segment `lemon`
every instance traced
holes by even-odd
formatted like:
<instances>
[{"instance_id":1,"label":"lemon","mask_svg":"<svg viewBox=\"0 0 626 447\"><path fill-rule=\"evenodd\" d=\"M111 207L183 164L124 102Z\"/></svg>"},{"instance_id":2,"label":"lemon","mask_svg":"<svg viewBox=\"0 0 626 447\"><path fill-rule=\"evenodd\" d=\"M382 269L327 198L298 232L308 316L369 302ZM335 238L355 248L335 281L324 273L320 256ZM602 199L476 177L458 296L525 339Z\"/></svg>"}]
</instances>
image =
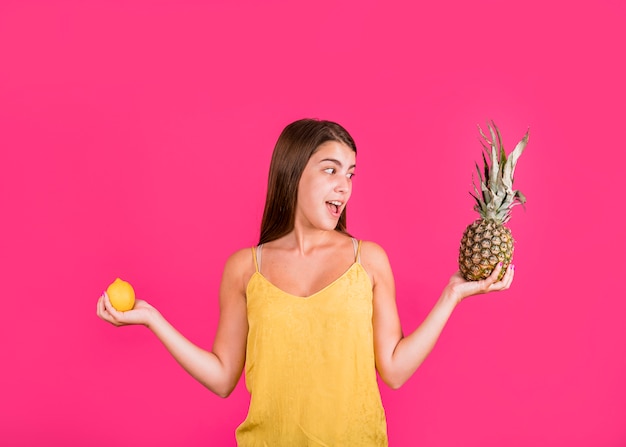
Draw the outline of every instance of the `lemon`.
<instances>
[{"instance_id":1,"label":"lemon","mask_svg":"<svg viewBox=\"0 0 626 447\"><path fill-rule=\"evenodd\" d=\"M131 284L117 277L114 282L109 285L106 291L110 301L114 308L119 311L127 311L133 309L135 302L135 293Z\"/></svg>"}]
</instances>

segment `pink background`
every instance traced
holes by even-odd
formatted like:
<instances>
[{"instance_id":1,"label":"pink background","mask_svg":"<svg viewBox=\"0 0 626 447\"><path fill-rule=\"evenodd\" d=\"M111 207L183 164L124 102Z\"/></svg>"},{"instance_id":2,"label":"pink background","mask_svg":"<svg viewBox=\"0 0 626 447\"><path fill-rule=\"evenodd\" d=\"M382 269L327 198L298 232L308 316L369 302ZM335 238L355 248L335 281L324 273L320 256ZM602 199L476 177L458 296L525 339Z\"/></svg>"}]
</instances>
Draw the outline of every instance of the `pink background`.
<instances>
[{"instance_id":1,"label":"pink background","mask_svg":"<svg viewBox=\"0 0 626 447\"><path fill-rule=\"evenodd\" d=\"M3 317L0 326L0 444L8 446L234 446L234 430L245 416L248 398L242 380L230 399L219 399L188 377L150 333L142 327L116 329L96 319L95 303L102 290L118 275L127 280L193 341L210 348L218 317L217 291L223 263L230 253L257 240L271 150L283 126L300 117L319 117L342 122L355 137L360 153L348 224L356 237L378 241L387 250L396 274L399 307L406 332L419 325L456 267L457 246L464 227L472 221L471 176L480 154L476 125L492 118L500 127L509 151L530 125L531 141L518 166L516 184L528 198L527 210L515 208L511 225L516 241L516 279L511 291L465 301L454 313L433 354L399 392L382 386L391 446L626 446L626 305L623 282L626 271L623 205L624 136L626 9L622 1L550 2L546 1L336 2L244 1L240 2L164 1L15 1L0 3L0 277Z\"/></svg>"}]
</instances>

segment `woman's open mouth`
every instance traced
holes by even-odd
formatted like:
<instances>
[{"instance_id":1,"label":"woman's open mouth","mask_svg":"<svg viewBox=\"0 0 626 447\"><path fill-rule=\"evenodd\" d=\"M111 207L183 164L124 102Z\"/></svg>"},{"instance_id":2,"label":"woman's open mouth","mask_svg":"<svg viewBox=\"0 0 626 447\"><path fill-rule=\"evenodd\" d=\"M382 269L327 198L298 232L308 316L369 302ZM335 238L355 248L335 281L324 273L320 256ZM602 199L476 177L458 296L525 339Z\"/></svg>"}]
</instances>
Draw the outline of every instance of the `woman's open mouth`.
<instances>
[{"instance_id":1,"label":"woman's open mouth","mask_svg":"<svg viewBox=\"0 0 626 447\"><path fill-rule=\"evenodd\" d=\"M337 201L329 201L327 202L326 202L329 209L331 213L334 217L338 217L341 215L343 202Z\"/></svg>"}]
</instances>

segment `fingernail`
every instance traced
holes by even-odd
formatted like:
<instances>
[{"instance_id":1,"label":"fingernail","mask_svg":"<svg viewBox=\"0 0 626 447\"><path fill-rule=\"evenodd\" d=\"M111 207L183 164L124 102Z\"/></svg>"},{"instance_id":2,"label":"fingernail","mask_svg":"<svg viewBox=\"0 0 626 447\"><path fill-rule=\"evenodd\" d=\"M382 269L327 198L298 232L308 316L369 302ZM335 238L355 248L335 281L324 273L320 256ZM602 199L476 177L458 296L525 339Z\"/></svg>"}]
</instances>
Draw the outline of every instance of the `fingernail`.
<instances>
[{"instance_id":1,"label":"fingernail","mask_svg":"<svg viewBox=\"0 0 626 447\"><path fill-rule=\"evenodd\" d=\"M515 270L515 265L511 265L511 269L514 270Z\"/></svg>"},{"instance_id":2,"label":"fingernail","mask_svg":"<svg viewBox=\"0 0 626 447\"><path fill-rule=\"evenodd\" d=\"M499 267L502 267L503 265L503 264L501 261L499 264Z\"/></svg>"}]
</instances>

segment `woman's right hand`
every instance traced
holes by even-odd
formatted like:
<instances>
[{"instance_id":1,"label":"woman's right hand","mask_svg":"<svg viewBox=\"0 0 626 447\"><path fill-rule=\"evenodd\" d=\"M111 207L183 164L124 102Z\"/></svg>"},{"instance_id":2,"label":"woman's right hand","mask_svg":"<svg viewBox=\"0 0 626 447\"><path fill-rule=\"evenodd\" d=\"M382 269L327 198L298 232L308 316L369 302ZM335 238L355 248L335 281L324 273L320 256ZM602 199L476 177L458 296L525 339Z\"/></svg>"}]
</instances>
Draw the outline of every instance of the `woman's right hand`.
<instances>
[{"instance_id":1,"label":"woman's right hand","mask_svg":"<svg viewBox=\"0 0 626 447\"><path fill-rule=\"evenodd\" d=\"M499 281L498 278L502 269L502 263L500 263L494 269L488 278L482 280L472 281L466 281L458 270L451 278L445 290L450 290L457 304L464 299L469 296L488 293L497 291L501 291L509 289L514 278L515 268L513 264L509 265L503 278Z\"/></svg>"},{"instance_id":2,"label":"woman's right hand","mask_svg":"<svg viewBox=\"0 0 626 447\"><path fill-rule=\"evenodd\" d=\"M132 310L121 312L116 310L112 305L106 292L103 292L97 303L97 315L102 319L116 326L135 325L140 325L149 326L151 320L158 312L155 308L145 301L141 300L136 300Z\"/></svg>"}]
</instances>

